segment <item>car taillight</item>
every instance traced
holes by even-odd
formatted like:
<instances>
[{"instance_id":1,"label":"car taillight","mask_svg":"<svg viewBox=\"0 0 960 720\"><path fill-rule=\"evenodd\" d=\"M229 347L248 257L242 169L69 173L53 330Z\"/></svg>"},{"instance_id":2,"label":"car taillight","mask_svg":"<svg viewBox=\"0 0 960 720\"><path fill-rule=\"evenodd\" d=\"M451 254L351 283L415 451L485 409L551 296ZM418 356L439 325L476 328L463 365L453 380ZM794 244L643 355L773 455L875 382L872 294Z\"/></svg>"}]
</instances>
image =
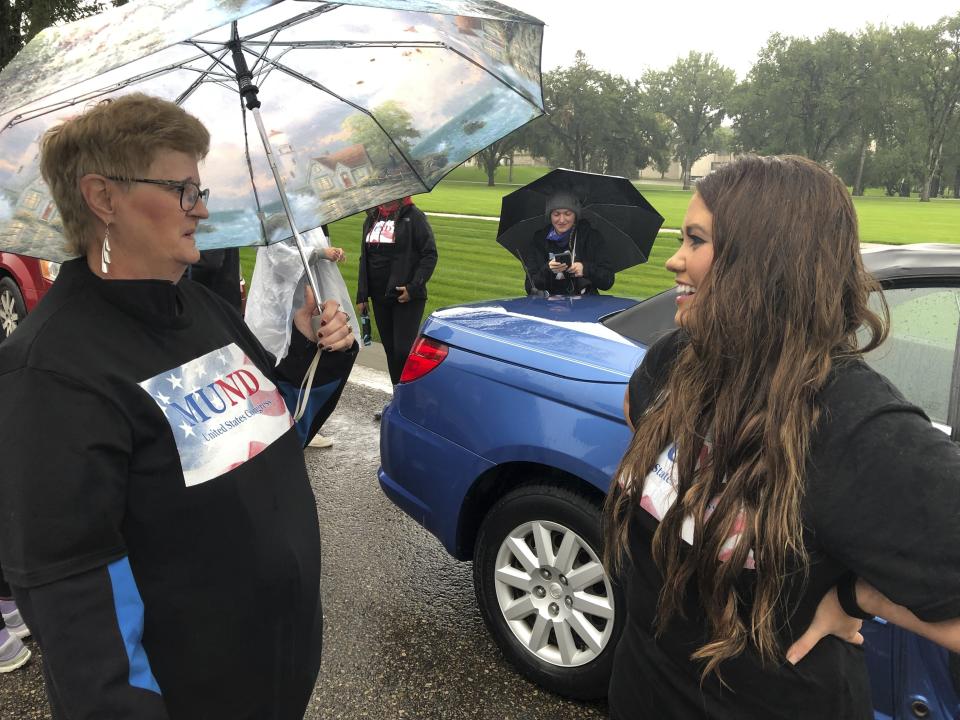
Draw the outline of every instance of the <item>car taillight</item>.
<instances>
[{"instance_id":1,"label":"car taillight","mask_svg":"<svg viewBox=\"0 0 960 720\"><path fill-rule=\"evenodd\" d=\"M422 336L421 335L414 344L409 354L402 372L400 380L401 384L419 379L434 369L448 356L448 346L435 340Z\"/></svg>"},{"instance_id":2,"label":"car taillight","mask_svg":"<svg viewBox=\"0 0 960 720\"><path fill-rule=\"evenodd\" d=\"M60 263L43 260L39 260L39 266L42 277L51 283L55 281L58 275L60 268Z\"/></svg>"}]
</instances>

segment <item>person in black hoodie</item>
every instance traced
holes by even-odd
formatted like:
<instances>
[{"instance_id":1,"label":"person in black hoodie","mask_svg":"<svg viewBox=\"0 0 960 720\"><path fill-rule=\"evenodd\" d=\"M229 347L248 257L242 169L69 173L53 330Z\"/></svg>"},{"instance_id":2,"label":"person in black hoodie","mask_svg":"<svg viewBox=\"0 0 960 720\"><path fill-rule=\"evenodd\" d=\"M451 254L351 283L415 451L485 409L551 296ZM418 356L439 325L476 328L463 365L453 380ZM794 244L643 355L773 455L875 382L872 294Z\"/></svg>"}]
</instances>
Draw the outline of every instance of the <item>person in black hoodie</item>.
<instances>
[{"instance_id":1,"label":"person in black hoodie","mask_svg":"<svg viewBox=\"0 0 960 720\"><path fill-rule=\"evenodd\" d=\"M392 384L399 383L404 364L417 335L427 299L426 285L437 263L437 250L433 232L423 212L414 205L409 197L370 209L363 227L357 297L357 306L361 315L367 308L367 300L372 301L373 311L385 352Z\"/></svg>"},{"instance_id":2,"label":"person in black hoodie","mask_svg":"<svg viewBox=\"0 0 960 720\"><path fill-rule=\"evenodd\" d=\"M335 407L358 348L338 304L323 304L316 333L311 326L318 309L310 291L293 321L296 328L287 357L277 366L229 303L182 275L200 257L193 238L199 222L208 216L198 168L210 145L207 129L177 105L138 93L103 102L49 130L42 140L41 171L61 214L68 249L81 257L64 263L52 289L0 351L0 457L0 562L21 612L42 651L46 691L55 718L175 718L295 720L302 717L314 687L321 657L320 540L316 505L304 461L303 444ZM289 410L318 343L323 346L304 418L295 422Z\"/></svg>"},{"instance_id":3,"label":"person in black hoodie","mask_svg":"<svg viewBox=\"0 0 960 720\"><path fill-rule=\"evenodd\" d=\"M559 192L549 198L546 204L545 220L548 224L534 234L532 241L521 256L527 272L525 286L527 293L545 291L553 295L572 295L597 294L598 290L608 290L614 283L615 275L607 261L603 236L590 225L589 221L580 218L582 212L580 202L571 193Z\"/></svg>"}]
</instances>

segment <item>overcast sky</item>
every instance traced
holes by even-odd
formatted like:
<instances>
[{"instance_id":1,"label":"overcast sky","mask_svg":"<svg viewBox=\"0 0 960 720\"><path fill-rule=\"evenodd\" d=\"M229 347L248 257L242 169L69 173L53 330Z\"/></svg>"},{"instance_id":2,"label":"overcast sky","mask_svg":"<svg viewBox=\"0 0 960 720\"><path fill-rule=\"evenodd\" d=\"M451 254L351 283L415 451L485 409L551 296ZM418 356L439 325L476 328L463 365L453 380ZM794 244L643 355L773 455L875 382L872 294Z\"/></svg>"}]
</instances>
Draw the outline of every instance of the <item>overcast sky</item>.
<instances>
[{"instance_id":1,"label":"overcast sky","mask_svg":"<svg viewBox=\"0 0 960 720\"><path fill-rule=\"evenodd\" d=\"M896 26L908 23L928 26L944 15L956 14L960 8L956 2L937 3L926 0L776 0L764 2L745 2L739 0L529 0L499 0L505 4L537 17L546 23L542 66L544 71L572 63L576 49L584 50L591 65L636 80L648 68L665 69L678 57L692 51L711 52L742 80L772 32L813 38L830 28L854 33L869 23Z\"/></svg>"}]
</instances>

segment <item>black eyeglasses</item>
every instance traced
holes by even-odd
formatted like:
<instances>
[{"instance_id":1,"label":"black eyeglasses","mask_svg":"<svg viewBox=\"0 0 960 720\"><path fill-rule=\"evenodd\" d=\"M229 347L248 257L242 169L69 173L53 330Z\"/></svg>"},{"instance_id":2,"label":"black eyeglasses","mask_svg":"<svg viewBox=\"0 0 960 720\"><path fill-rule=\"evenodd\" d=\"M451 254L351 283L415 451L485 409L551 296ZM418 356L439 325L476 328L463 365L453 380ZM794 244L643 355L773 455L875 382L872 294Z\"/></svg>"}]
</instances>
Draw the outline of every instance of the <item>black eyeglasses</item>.
<instances>
[{"instance_id":1,"label":"black eyeglasses","mask_svg":"<svg viewBox=\"0 0 960 720\"><path fill-rule=\"evenodd\" d=\"M210 193L209 189L202 189L195 183L191 181L159 180L153 179L131 178L125 178L110 176L106 176L111 180L119 182L133 182L151 184L175 188L180 191L180 203L181 209L185 212L189 212L194 209L201 198L207 205Z\"/></svg>"}]
</instances>

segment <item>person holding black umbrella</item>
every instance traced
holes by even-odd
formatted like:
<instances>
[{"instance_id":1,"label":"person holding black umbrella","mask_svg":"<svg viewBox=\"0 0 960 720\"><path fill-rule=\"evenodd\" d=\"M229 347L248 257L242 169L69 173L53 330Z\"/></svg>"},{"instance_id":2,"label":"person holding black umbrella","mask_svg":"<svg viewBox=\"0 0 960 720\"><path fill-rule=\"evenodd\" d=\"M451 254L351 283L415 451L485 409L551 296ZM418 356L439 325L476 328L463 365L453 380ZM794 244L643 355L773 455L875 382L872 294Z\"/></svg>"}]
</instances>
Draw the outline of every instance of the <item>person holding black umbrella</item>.
<instances>
[{"instance_id":1,"label":"person holding black umbrella","mask_svg":"<svg viewBox=\"0 0 960 720\"><path fill-rule=\"evenodd\" d=\"M555 192L546 202L545 219L548 224L534 233L532 241L521 256L527 275L525 286L528 294L543 291L553 295L574 295L597 294L599 290L607 290L614 284L615 274L606 257L604 237L590 226L589 221L581 218L581 202L570 192Z\"/></svg>"}]
</instances>

